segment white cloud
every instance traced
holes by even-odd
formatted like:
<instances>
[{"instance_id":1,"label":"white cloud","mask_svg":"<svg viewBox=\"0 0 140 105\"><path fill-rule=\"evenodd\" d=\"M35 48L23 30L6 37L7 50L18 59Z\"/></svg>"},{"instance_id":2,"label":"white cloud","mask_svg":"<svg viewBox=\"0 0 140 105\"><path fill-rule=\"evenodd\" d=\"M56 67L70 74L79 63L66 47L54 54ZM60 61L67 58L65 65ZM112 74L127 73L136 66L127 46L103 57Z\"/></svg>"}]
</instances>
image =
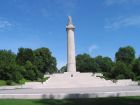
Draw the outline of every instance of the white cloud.
<instances>
[{"instance_id":1,"label":"white cloud","mask_svg":"<svg viewBox=\"0 0 140 105\"><path fill-rule=\"evenodd\" d=\"M95 50L99 48L97 45L94 44L92 45L88 48L89 53L92 54L94 50Z\"/></svg>"},{"instance_id":2,"label":"white cloud","mask_svg":"<svg viewBox=\"0 0 140 105\"><path fill-rule=\"evenodd\" d=\"M9 21L5 20L0 20L0 30L6 29L12 26L12 25Z\"/></svg>"},{"instance_id":3,"label":"white cloud","mask_svg":"<svg viewBox=\"0 0 140 105\"><path fill-rule=\"evenodd\" d=\"M140 5L140 0L105 0L105 4L109 6L112 5L116 4L120 5L129 4L138 4L139 3Z\"/></svg>"},{"instance_id":4,"label":"white cloud","mask_svg":"<svg viewBox=\"0 0 140 105\"><path fill-rule=\"evenodd\" d=\"M140 16L132 16L130 17L121 17L113 19L107 19L107 21L105 22L107 22L105 26L103 27L106 29L118 29L123 27L127 27L131 26L136 27L140 27Z\"/></svg>"}]
</instances>

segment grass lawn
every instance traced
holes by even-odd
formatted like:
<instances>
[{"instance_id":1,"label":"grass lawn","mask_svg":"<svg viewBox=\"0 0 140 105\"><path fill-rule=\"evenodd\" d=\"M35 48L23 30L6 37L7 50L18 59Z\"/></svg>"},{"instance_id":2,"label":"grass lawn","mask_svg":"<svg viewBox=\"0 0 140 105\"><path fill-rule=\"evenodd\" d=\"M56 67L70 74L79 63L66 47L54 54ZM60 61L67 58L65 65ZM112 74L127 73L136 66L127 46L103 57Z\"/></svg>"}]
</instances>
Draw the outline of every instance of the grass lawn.
<instances>
[{"instance_id":1,"label":"grass lawn","mask_svg":"<svg viewBox=\"0 0 140 105\"><path fill-rule=\"evenodd\" d=\"M12 99L14 100L10 99L0 99L0 105L140 105L140 97L121 97L119 98L101 98L85 99L70 99L56 100L52 99L46 100L16 100Z\"/></svg>"}]
</instances>

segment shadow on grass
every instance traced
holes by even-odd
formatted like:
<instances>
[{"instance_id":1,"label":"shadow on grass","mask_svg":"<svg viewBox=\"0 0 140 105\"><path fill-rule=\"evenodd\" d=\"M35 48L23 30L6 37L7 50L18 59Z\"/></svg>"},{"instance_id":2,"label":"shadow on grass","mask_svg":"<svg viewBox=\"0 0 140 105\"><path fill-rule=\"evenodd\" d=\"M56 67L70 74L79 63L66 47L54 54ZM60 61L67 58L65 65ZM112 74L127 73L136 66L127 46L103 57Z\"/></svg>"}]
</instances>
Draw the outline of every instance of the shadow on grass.
<instances>
[{"instance_id":1,"label":"shadow on grass","mask_svg":"<svg viewBox=\"0 0 140 105\"><path fill-rule=\"evenodd\" d=\"M140 105L140 97L122 97L114 98L110 97L112 98L98 98L82 99L65 99L61 100L51 99L45 100L41 100L35 101L39 104L44 105Z\"/></svg>"}]
</instances>

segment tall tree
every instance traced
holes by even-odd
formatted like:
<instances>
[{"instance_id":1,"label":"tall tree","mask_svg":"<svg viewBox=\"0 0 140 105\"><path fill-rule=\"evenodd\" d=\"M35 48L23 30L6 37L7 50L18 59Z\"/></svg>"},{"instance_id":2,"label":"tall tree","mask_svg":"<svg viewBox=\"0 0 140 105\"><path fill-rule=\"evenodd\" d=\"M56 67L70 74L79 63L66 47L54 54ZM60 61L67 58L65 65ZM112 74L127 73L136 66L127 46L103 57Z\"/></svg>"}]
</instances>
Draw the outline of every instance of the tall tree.
<instances>
[{"instance_id":1,"label":"tall tree","mask_svg":"<svg viewBox=\"0 0 140 105\"><path fill-rule=\"evenodd\" d=\"M33 49L27 48L19 48L18 51L16 59L16 62L21 65L25 65L27 61L30 61L32 64L34 61L34 54L32 50Z\"/></svg>"},{"instance_id":2,"label":"tall tree","mask_svg":"<svg viewBox=\"0 0 140 105\"><path fill-rule=\"evenodd\" d=\"M136 75L137 76L138 76L140 80L140 56L139 58L135 60L133 67L133 71Z\"/></svg>"},{"instance_id":3,"label":"tall tree","mask_svg":"<svg viewBox=\"0 0 140 105\"><path fill-rule=\"evenodd\" d=\"M57 70L56 64L56 60L55 57L53 57L49 49L47 48L43 48L45 47L37 49L34 51L35 57L35 62L34 63L37 67L39 71L43 73L43 74L47 72L52 73L56 72Z\"/></svg>"},{"instance_id":4,"label":"tall tree","mask_svg":"<svg viewBox=\"0 0 140 105\"><path fill-rule=\"evenodd\" d=\"M89 56L91 55L85 54L80 54L76 56L76 63L77 71L84 72L95 72L99 71L99 67L96 63L94 59Z\"/></svg>"},{"instance_id":5,"label":"tall tree","mask_svg":"<svg viewBox=\"0 0 140 105\"><path fill-rule=\"evenodd\" d=\"M11 63L15 63L16 55L15 54L10 51L12 50L0 50L0 66L6 66Z\"/></svg>"},{"instance_id":6,"label":"tall tree","mask_svg":"<svg viewBox=\"0 0 140 105\"><path fill-rule=\"evenodd\" d=\"M0 79L5 80L9 80L17 82L23 78L23 76L21 74L22 68L21 67L17 65L15 59L16 61L16 55L9 50L0 50Z\"/></svg>"},{"instance_id":7,"label":"tall tree","mask_svg":"<svg viewBox=\"0 0 140 105\"><path fill-rule=\"evenodd\" d=\"M36 80L39 78L42 78L43 76L43 74L39 71L35 65L34 65L29 61L27 61L24 67L25 67L26 71L25 70L24 75L25 79L29 80L33 80L31 81Z\"/></svg>"},{"instance_id":8,"label":"tall tree","mask_svg":"<svg viewBox=\"0 0 140 105\"><path fill-rule=\"evenodd\" d=\"M110 73L111 74L111 78L118 79L128 79L132 78L133 79L134 78L134 74L130 68L129 66L124 63L120 61L119 61L117 62L116 62Z\"/></svg>"},{"instance_id":9,"label":"tall tree","mask_svg":"<svg viewBox=\"0 0 140 105\"><path fill-rule=\"evenodd\" d=\"M113 60L112 62L111 58L107 57L98 56L94 58L96 63L97 63L100 68L100 71L103 72L110 72L111 69L113 65Z\"/></svg>"},{"instance_id":10,"label":"tall tree","mask_svg":"<svg viewBox=\"0 0 140 105\"><path fill-rule=\"evenodd\" d=\"M121 61L127 64L130 64L134 61L135 57L135 51L133 47L129 46L125 47L120 47L118 51L118 53L117 51L115 55L116 61Z\"/></svg>"}]
</instances>

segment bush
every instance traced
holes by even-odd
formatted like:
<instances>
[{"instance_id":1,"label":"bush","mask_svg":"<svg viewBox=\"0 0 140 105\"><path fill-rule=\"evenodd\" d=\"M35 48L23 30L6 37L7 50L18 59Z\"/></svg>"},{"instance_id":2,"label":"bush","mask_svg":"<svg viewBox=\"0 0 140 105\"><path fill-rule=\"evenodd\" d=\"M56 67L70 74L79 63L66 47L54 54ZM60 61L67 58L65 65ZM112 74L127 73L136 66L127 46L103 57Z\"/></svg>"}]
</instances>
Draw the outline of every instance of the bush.
<instances>
[{"instance_id":1,"label":"bush","mask_svg":"<svg viewBox=\"0 0 140 105\"><path fill-rule=\"evenodd\" d=\"M20 81L19 79L19 84L22 84L20 85L25 84L26 80L25 79L21 79Z\"/></svg>"},{"instance_id":2,"label":"bush","mask_svg":"<svg viewBox=\"0 0 140 105\"><path fill-rule=\"evenodd\" d=\"M140 80L140 76L138 76L137 75L136 80Z\"/></svg>"},{"instance_id":3,"label":"bush","mask_svg":"<svg viewBox=\"0 0 140 105\"><path fill-rule=\"evenodd\" d=\"M123 74L119 74L116 78L117 79L125 79L125 76Z\"/></svg>"},{"instance_id":4,"label":"bush","mask_svg":"<svg viewBox=\"0 0 140 105\"><path fill-rule=\"evenodd\" d=\"M6 83L8 85L12 85L12 80L7 80Z\"/></svg>"}]
</instances>

